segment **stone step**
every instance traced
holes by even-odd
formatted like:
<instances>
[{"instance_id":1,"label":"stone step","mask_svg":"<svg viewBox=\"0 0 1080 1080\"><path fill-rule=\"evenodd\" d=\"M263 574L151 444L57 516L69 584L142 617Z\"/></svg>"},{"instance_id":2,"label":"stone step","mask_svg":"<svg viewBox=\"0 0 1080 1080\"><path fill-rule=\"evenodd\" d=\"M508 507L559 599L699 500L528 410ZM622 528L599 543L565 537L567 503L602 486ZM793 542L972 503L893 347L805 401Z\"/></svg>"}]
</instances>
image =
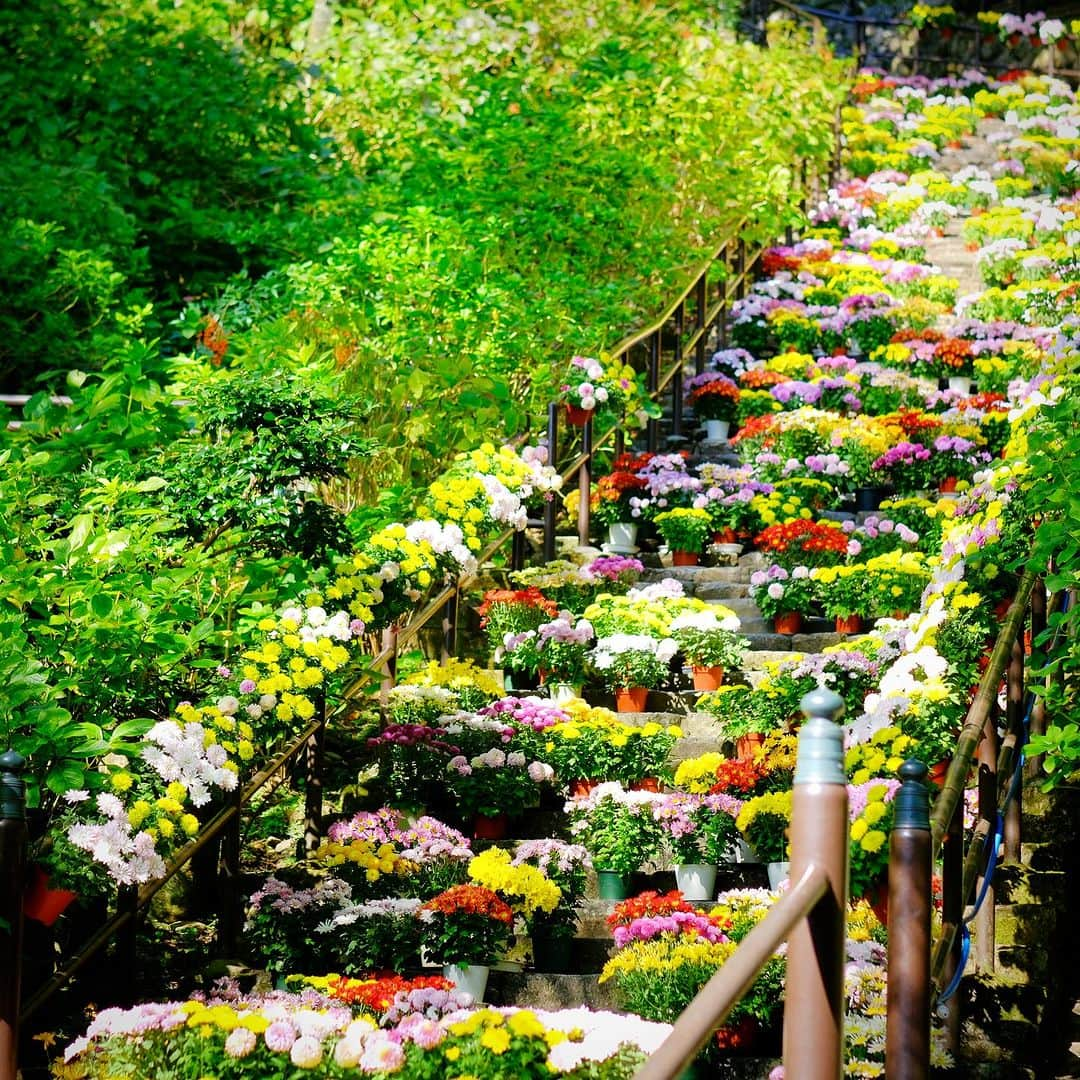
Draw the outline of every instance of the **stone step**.
<instances>
[{"instance_id":1,"label":"stone step","mask_svg":"<svg viewBox=\"0 0 1080 1080\"><path fill-rule=\"evenodd\" d=\"M748 582L736 581L711 581L694 585L693 594L696 598L706 601L715 601L730 606L736 600L745 598L749 601L750 591Z\"/></svg>"},{"instance_id":2,"label":"stone step","mask_svg":"<svg viewBox=\"0 0 1080 1080\"><path fill-rule=\"evenodd\" d=\"M1054 903L1060 901L1066 894L1069 879L1064 871L1036 871L1024 866L1012 865L1001 865L996 872L994 880L994 892L996 903L1003 905L1014 905L1028 903Z\"/></svg>"},{"instance_id":3,"label":"stone step","mask_svg":"<svg viewBox=\"0 0 1080 1080\"><path fill-rule=\"evenodd\" d=\"M747 584L755 568L749 566L738 565L734 566L706 566L647 568L641 576L641 584L655 583L671 577L687 586L715 582L740 583Z\"/></svg>"},{"instance_id":4,"label":"stone step","mask_svg":"<svg viewBox=\"0 0 1080 1080\"><path fill-rule=\"evenodd\" d=\"M1065 860L1063 851L1055 845L1043 842L1021 842L1021 863L1032 870L1041 871L1061 871L1065 869Z\"/></svg>"},{"instance_id":5,"label":"stone step","mask_svg":"<svg viewBox=\"0 0 1080 1080\"><path fill-rule=\"evenodd\" d=\"M543 974L535 972L512 972L493 970L489 976L486 1002L493 1005L511 1005L538 1009L553 1010L586 1006L594 1010L619 1011L619 1004L612 983L600 985L595 974Z\"/></svg>"}]
</instances>

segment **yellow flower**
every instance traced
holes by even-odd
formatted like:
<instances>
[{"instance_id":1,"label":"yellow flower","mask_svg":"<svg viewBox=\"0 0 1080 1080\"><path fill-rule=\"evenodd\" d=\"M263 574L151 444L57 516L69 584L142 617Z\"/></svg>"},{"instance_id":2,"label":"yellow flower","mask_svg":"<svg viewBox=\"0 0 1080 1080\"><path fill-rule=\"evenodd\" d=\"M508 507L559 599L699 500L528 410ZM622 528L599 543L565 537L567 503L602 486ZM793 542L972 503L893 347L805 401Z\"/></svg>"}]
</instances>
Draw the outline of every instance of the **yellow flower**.
<instances>
[{"instance_id":1,"label":"yellow flower","mask_svg":"<svg viewBox=\"0 0 1080 1080\"><path fill-rule=\"evenodd\" d=\"M481 1045L496 1055L501 1055L509 1048L511 1040L509 1031L504 1027L486 1029L480 1040Z\"/></svg>"}]
</instances>

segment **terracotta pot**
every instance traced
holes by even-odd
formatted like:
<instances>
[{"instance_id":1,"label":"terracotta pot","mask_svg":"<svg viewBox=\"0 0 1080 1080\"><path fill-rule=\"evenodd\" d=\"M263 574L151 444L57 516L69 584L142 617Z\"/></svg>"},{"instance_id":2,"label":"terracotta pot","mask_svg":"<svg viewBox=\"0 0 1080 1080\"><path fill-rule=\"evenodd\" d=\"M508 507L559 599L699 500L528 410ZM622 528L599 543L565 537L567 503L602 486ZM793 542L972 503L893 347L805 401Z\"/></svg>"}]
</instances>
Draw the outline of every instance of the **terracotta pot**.
<instances>
[{"instance_id":1,"label":"terracotta pot","mask_svg":"<svg viewBox=\"0 0 1080 1080\"><path fill-rule=\"evenodd\" d=\"M713 542L719 544L734 544L740 542L738 537L734 529L730 527L726 527L720 530L714 531L713 536Z\"/></svg>"},{"instance_id":2,"label":"terracotta pot","mask_svg":"<svg viewBox=\"0 0 1080 1080\"><path fill-rule=\"evenodd\" d=\"M672 553L672 562L674 566L697 566L699 563L699 553L682 550L674 550Z\"/></svg>"},{"instance_id":3,"label":"terracotta pot","mask_svg":"<svg viewBox=\"0 0 1080 1080\"><path fill-rule=\"evenodd\" d=\"M594 779L579 779L569 781L568 786L571 797L583 797L588 795L601 781Z\"/></svg>"},{"instance_id":4,"label":"terracotta pot","mask_svg":"<svg viewBox=\"0 0 1080 1080\"><path fill-rule=\"evenodd\" d=\"M886 927L888 923L888 900L889 894L888 883L887 879L877 882L867 890L863 898L867 900L879 922Z\"/></svg>"},{"instance_id":5,"label":"terracotta pot","mask_svg":"<svg viewBox=\"0 0 1080 1080\"><path fill-rule=\"evenodd\" d=\"M593 411L584 409L578 406L567 403L566 407L567 421L571 426L584 427L592 417Z\"/></svg>"},{"instance_id":6,"label":"terracotta pot","mask_svg":"<svg viewBox=\"0 0 1080 1080\"><path fill-rule=\"evenodd\" d=\"M956 476L946 478L939 483L939 493L953 493L956 491L958 481Z\"/></svg>"},{"instance_id":7,"label":"terracotta pot","mask_svg":"<svg viewBox=\"0 0 1080 1080\"><path fill-rule=\"evenodd\" d=\"M798 612L784 612L776 615L774 619L774 629L777 634L792 635L798 633L801 627L802 615Z\"/></svg>"},{"instance_id":8,"label":"terracotta pot","mask_svg":"<svg viewBox=\"0 0 1080 1080\"><path fill-rule=\"evenodd\" d=\"M862 617L856 614L845 616L836 616L835 621L835 629L837 633L850 634L860 633L862 629Z\"/></svg>"},{"instance_id":9,"label":"terracotta pot","mask_svg":"<svg viewBox=\"0 0 1080 1080\"><path fill-rule=\"evenodd\" d=\"M644 712L649 690L644 687L618 688L615 693L617 711L622 713L633 712Z\"/></svg>"},{"instance_id":10,"label":"terracotta pot","mask_svg":"<svg viewBox=\"0 0 1080 1080\"><path fill-rule=\"evenodd\" d=\"M906 619L909 613L900 609L896 609L891 613L890 617L895 620L901 621Z\"/></svg>"},{"instance_id":11,"label":"terracotta pot","mask_svg":"<svg viewBox=\"0 0 1080 1080\"><path fill-rule=\"evenodd\" d=\"M763 733L752 733L738 737L736 741L736 751L737 759L743 761L748 761L752 760L757 750L763 745L764 737Z\"/></svg>"},{"instance_id":12,"label":"terracotta pot","mask_svg":"<svg viewBox=\"0 0 1080 1080\"><path fill-rule=\"evenodd\" d=\"M507 815L503 813L493 816L478 813L474 816L473 827L473 834L476 839L501 840L506 838L508 829L508 822Z\"/></svg>"},{"instance_id":13,"label":"terracotta pot","mask_svg":"<svg viewBox=\"0 0 1080 1080\"><path fill-rule=\"evenodd\" d=\"M628 786L629 790L638 791L644 791L658 793L660 792L660 780L656 777L644 777L630 782Z\"/></svg>"},{"instance_id":14,"label":"terracotta pot","mask_svg":"<svg viewBox=\"0 0 1080 1080\"><path fill-rule=\"evenodd\" d=\"M929 768L928 777L929 782L933 784L939 788L943 788L948 770L951 764L951 758L947 758L936 763Z\"/></svg>"},{"instance_id":15,"label":"terracotta pot","mask_svg":"<svg viewBox=\"0 0 1080 1080\"><path fill-rule=\"evenodd\" d=\"M722 683L725 669L721 666L701 666L695 665L691 668L693 679L694 689L700 691L709 691L718 689Z\"/></svg>"},{"instance_id":16,"label":"terracotta pot","mask_svg":"<svg viewBox=\"0 0 1080 1080\"><path fill-rule=\"evenodd\" d=\"M50 888L48 873L43 867L35 864L31 868L30 880L23 897L23 912L26 917L42 923L47 926L52 926L60 915L64 912L77 897L77 893L67 890Z\"/></svg>"}]
</instances>

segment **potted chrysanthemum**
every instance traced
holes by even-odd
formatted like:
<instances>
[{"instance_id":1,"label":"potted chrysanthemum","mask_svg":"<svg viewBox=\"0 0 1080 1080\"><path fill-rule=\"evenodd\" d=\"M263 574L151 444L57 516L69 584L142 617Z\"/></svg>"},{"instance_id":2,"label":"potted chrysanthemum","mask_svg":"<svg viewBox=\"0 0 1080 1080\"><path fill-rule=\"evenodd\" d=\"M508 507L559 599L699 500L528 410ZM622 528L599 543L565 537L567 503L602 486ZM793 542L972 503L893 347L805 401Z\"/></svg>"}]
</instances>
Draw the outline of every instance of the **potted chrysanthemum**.
<instances>
[{"instance_id":1,"label":"potted chrysanthemum","mask_svg":"<svg viewBox=\"0 0 1080 1080\"><path fill-rule=\"evenodd\" d=\"M617 710L621 712L640 712L644 710L648 691L658 689L668 678L670 661L677 651L677 643L671 638L658 639L644 634L615 634L598 640L591 656L592 665L607 688L615 693Z\"/></svg>"}]
</instances>

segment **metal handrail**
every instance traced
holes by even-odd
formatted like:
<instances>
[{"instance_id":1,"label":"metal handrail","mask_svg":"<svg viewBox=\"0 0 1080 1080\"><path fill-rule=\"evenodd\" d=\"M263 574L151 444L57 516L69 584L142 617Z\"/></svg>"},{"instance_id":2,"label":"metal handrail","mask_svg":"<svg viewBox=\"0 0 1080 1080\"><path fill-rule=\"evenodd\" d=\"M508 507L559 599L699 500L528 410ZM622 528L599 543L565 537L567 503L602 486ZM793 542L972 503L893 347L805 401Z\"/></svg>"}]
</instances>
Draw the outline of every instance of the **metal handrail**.
<instances>
[{"instance_id":1,"label":"metal handrail","mask_svg":"<svg viewBox=\"0 0 1080 1080\"><path fill-rule=\"evenodd\" d=\"M747 935L724 965L717 970L679 1017L670 1034L635 1075L635 1080L670 1080L689 1065L753 983L767 963L796 927L830 891L829 872L821 865L811 864L797 883L779 897L762 920Z\"/></svg>"}]
</instances>

